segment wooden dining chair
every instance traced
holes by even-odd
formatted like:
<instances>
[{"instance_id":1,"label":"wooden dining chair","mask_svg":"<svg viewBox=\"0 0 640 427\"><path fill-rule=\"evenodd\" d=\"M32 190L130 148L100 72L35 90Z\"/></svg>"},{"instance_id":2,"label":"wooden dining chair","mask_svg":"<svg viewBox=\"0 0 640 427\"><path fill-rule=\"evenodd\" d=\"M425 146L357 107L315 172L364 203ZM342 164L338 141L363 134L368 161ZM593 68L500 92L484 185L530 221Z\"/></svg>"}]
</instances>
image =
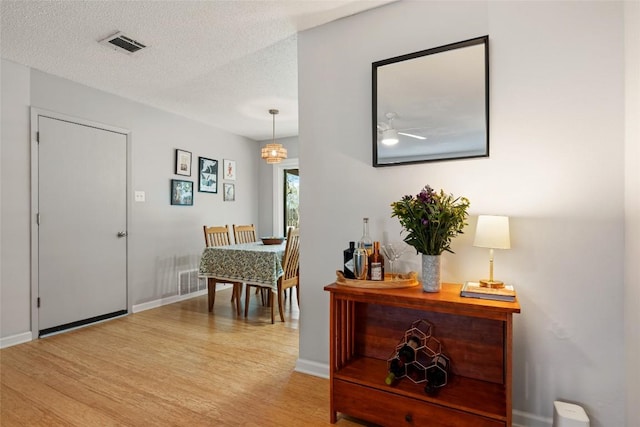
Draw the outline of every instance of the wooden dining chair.
<instances>
[{"instance_id":1,"label":"wooden dining chair","mask_svg":"<svg viewBox=\"0 0 640 427\"><path fill-rule=\"evenodd\" d=\"M235 242L237 244L256 242L257 241L255 228L253 224L247 225L237 225L233 224L233 230Z\"/></svg>"},{"instance_id":2,"label":"wooden dining chair","mask_svg":"<svg viewBox=\"0 0 640 427\"><path fill-rule=\"evenodd\" d=\"M284 255L283 256L282 265L284 273L278 280L276 293L278 300L280 317L282 322L284 322L284 310L283 295L285 290L296 286L298 302L299 306L299 229L290 228L288 232ZM271 288L253 284L246 284L245 307L245 318L248 314L250 298L250 287L266 290L268 294L268 304L271 314L271 322L273 325L275 319L274 310L274 293Z\"/></svg>"},{"instance_id":3,"label":"wooden dining chair","mask_svg":"<svg viewBox=\"0 0 640 427\"><path fill-rule=\"evenodd\" d=\"M222 226L213 226L209 227L203 226L206 247L225 246L231 244L229 229L228 225Z\"/></svg>"},{"instance_id":4,"label":"wooden dining chair","mask_svg":"<svg viewBox=\"0 0 640 427\"><path fill-rule=\"evenodd\" d=\"M226 246L231 244L229 225L221 226L213 226L209 227L205 225L203 228L206 247ZM208 310L212 311L215 301L216 285L218 282L212 278L207 278L208 298ZM232 305L235 301L237 314L240 315L240 300L242 283L238 282L231 282L233 289L231 299Z\"/></svg>"},{"instance_id":5,"label":"wooden dining chair","mask_svg":"<svg viewBox=\"0 0 640 427\"><path fill-rule=\"evenodd\" d=\"M236 244L249 243L256 242L257 240L255 228L253 224L247 225L237 225L233 224L234 239ZM255 293L257 294L261 292L262 305L266 305L268 297L266 290L262 289L256 288Z\"/></svg>"},{"instance_id":6,"label":"wooden dining chair","mask_svg":"<svg viewBox=\"0 0 640 427\"><path fill-rule=\"evenodd\" d=\"M295 287L298 306L300 305L299 288L299 228L292 227L288 229L286 246L282 264L284 273L278 280L277 289L277 296L281 321L284 322L284 293L289 289Z\"/></svg>"}]
</instances>

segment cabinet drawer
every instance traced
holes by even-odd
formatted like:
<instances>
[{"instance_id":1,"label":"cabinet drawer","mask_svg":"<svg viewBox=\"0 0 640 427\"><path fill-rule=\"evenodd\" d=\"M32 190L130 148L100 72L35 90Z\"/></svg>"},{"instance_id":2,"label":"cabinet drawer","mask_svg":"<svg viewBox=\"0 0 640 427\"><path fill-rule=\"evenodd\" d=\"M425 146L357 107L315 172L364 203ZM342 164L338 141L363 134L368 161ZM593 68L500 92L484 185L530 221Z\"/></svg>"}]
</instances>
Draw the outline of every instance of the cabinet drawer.
<instances>
[{"instance_id":1,"label":"cabinet drawer","mask_svg":"<svg viewBox=\"0 0 640 427\"><path fill-rule=\"evenodd\" d=\"M377 390L340 380L334 380L332 396L335 410L348 415L382 425L395 427L400 426L458 427L506 427L504 422L433 404L388 392Z\"/></svg>"}]
</instances>

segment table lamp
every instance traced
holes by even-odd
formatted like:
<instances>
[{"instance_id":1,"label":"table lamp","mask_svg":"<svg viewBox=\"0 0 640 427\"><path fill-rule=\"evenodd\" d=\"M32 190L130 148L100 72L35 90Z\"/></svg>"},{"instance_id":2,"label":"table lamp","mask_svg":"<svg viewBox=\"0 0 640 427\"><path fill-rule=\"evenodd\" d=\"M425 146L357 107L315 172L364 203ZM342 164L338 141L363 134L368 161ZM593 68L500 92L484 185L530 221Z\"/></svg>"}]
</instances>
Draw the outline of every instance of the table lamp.
<instances>
[{"instance_id":1,"label":"table lamp","mask_svg":"<svg viewBox=\"0 0 640 427\"><path fill-rule=\"evenodd\" d=\"M504 282L498 280L494 280L493 274L494 260L494 249L510 249L509 218L506 216L481 215L478 218L474 242L472 246L486 248L490 248L490 270L489 279L484 279L480 280L480 286L494 288L500 288L504 287Z\"/></svg>"}]
</instances>

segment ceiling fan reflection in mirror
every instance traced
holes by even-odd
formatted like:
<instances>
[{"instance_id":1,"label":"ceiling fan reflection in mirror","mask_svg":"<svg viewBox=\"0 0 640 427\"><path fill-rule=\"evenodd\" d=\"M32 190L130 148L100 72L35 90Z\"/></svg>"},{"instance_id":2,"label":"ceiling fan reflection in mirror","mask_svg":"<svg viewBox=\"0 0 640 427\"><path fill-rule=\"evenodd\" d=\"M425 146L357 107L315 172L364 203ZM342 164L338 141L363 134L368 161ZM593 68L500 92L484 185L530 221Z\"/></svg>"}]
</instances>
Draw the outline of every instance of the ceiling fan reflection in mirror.
<instances>
[{"instance_id":1,"label":"ceiling fan reflection in mirror","mask_svg":"<svg viewBox=\"0 0 640 427\"><path fill-rule=\"evenodd\" d=\"M398 135L403 135L405 136L422 140L427 139L426 137L406 132L407 130L420 129L420 128L395 129L392 124L392 122L397 116L397 114L393 112L389 112L384 115L387 118L387 122L379 122L377 125L378 134L380 135L382 144L390 146L398 143L399 139Z\"/></svg>"}]
</instances>

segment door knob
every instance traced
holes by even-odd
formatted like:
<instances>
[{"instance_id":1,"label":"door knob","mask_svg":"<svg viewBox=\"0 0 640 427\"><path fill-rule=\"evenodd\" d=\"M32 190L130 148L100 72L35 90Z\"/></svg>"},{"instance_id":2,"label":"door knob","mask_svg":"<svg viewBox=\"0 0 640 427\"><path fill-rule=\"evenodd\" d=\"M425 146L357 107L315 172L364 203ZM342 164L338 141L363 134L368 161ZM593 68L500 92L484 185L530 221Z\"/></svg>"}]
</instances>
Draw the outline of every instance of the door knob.
<instances>
[{"instance_id":1,"label":"door knob","mask_svg":"<svg viewBox=\"0 0 640 427\"><path fill-rule=\"evenodd\" d=\"M117 233L117 236L120 238L125 237L127 236L127 232L125 231L121 231Z\"/></svg>"}]
</instances>

